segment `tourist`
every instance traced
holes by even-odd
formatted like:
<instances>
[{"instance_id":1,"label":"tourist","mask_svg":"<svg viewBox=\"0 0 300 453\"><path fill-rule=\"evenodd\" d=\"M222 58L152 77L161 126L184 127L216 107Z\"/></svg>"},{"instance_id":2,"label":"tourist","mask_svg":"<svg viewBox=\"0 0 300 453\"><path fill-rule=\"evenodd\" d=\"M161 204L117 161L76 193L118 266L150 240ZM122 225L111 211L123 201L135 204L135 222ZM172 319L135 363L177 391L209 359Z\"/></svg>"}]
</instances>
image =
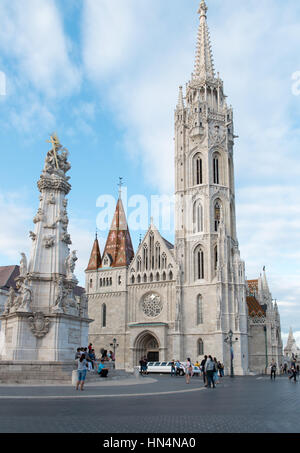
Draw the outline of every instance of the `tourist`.
<instances>
[{"instance_id":1,"label":"tourist","mask_svg":"<svg viewBox=\"0 0 300 453\"><path fill-rule=\"evenodd\" d=\"M216 358L213 359L215 365L214 376L213 374L214 383L216 384L220 383L217 381L219 381L218 368L218 363Z\"/></svg>"},{"instance_id":2,"label":"tourist","mask_svg":"<svg viewBox=\"0 0 300 453\"><path fill-rule=\"evenodd\" d=\"M171 362L171 377L174 376L176 377L176 368L175 361L174 358Z\"/></svg>"},{"instance_id":3,"label":"tourist","mask_svg":"<svg viewBox=\"0 0 300 453\"><path fill-rule=\"evenodd\" d=\"M193 370L192 365L190 358L187 358L187 363L186 361L185 369L186 383L189 384L190 384L190 379L193 374Z\"/></svg>"},{"instance_id":4,"label":"tourist","mask_svg":"<svg viewBox=\"0 0 300 453\"><path fill-rule=\"evenodd\" d=\"M176 360L176 365L175 363L176 371L176 376L179 375L180 375L181 364L179 360Z\"/></svg>"},{"instance_id":5,"label":"tourist","mask_svg":"<svg viewBox=\"0 0 300 453\"><path fill-rule=\"evenodd\" d=\"M207 383L206 387L209 388L211 388L211 383L214 389L215 387L215 385L213 377L214 376L215 368L215 363L210 355L209 356L205 364L205 368L207 379Z\"/></svg>"},{"instance_id":6,"label":"tourist","mask_svg":"<svg viewBox=\"0 0 300 453\"><path fill-rule=\"evenodd\" d=\"M89 355L89 358L91 361L93 371L95 371L95 366L96 358L94 349L91 349L88 355Z\"/></svg>"},{"instance_id":7,"label":"tourist","mask_svg":"<svg viewBox=\"0 0 300 453\"><path fill-rule=\"evenodd\" d=\"M82 352L81 349L82 348L77 348L77 351L75 355L75 360L76 360L81 357Z\"/></svg>"},{"instance_id":8,"label":"tourist","mask_svg":"<svg viewBox=\"0 0 300 453\"><path fill-rule=\"evenodd\" d=\"M78 365L77 373L78 375L78 380L76 385L76 389L77 391L80 385L81 392L83 389L86 377L87 369L87 362L84 354L81 354L80 358L77 359Z\"/></svg>"},{"instance_id":9,"label":"tourist","mask_svg":"<svg viewBox=\"0 0 300 453\"><path fill-rule=\"evenodd\" d=\"M284 374L287 374L287 363L285 363L283 369Z\"/></svg>"},{"instance_id":10,"label":"tourist","mask_svg":"<svg viewBox=\"0 0 300 453\"><path fill-rule=\"evenodd\" d=\"M140 372L142 376L147 374L147 359L144 357L142 357L139 363L140 363Z\"/></svg>"},{"instance_id":11,"label":"tourist","mask_svg":"<svg viewBox=\"0 0 300 453\"><path fill-rule=\"evenodd\" d=\"M298 364L296 368L297 370L297 375L299 376L300 369Z\"/></svg>"},{"instance_id":12,"label":"tourist","mask_svg":"<svg viewBox=\"0 0 300 453\"><path fill-rule=\"evenodd\" d=\"M91 347L93 346L91 342L88 347L88 352L90 353L91 352L93 348Z\"/></svg>"},{"instance_id":13,"label":"tourist","mask_svg":"<svg viewBox=\"0 0 300 453\"><path fill-rule=\"evenodd\" d=\"M203 374L203 381L206 388L207 386L206 369L206 364L208 357L207 359L207 355L206 354L204 358L201 362L201 370Z\"/></svg>"},{"instance_id":14,"label":"tourist","mask_svg":"<svg viewBox=\"0 0 300 453\"><path fill-rule=\"evenodd\" d=\"M113 352L111 352L111 358L114 363L115 361L115 353Z\"/></svg>"},{"instance_id":15,"label":"tourist","mask_svg":"<svg viewBox=\"0 0 300 453\"><path fill-rule=\"evenodd\" d=\"M107 378L109 370L105 367L104 363L106 362L102 359L98 367L98 372L99 376L103 378Z\"/></svg>"},{"instance_id":16,"label":"tourist","mask_svg":"<svg viewBox=\"0 0 300 453\"><path fill-rule=\"evenodd\" d=\"M222 378L224 377L224 365L219 361L217 365L217 366L219 373L219 377Z\"/></svg>"},{"instance_id":17,"label":"tourist","mask_svg":"<svg viewBox=\"0 0 300 453\"><path fill-rule=\"evenodd\" d=\"M297 371L295 367L292 367L291 370L291 376L289 378L290 381L293 377L294 378L294 382L298 381L297 380L296 378L297 374Z\"/></svg>"},{"instance_id":18,"label":"tourist","mask_svg":"<svg viewBox=\"0 0 300 453\"><path fill-rule=\"evenodd\" d=\"M274 360L273 358L270 366L271 372L271 381L274 375L274 381L276 378L276 374L277 366Z\"/></svg>"},{"instance_id":19,"label":"tourist","mask_svg":"<svg viewBox=\"0 0 300 453\"><path fill-rule=\"evenodd\" d=\"M110 361L111 359L111 351L108 351L107 356L107 360Z\"/></svg>"}]
</instances>

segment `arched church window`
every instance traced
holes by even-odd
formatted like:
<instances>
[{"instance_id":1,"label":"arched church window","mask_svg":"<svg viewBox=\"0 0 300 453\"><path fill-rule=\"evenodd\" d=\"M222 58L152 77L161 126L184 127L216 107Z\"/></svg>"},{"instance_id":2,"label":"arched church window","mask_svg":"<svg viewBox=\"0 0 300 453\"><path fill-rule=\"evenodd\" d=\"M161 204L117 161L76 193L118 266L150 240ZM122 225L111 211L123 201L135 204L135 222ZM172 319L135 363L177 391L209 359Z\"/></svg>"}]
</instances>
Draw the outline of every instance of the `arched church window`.
<instances>
[{"instance_id":1,"label":"arched church window","mask_svg":"<svg viewBox=\"0 0 300 453\"><path fill-rule=\"evenodd\" d=\"M132 276L131 281L132 285L133 284L135 283L135 278L136 277Z\"/></svg>"},{"instance_id":2,"label":"arched church window","mask_svg":"<svg viewBox=\"0 0 300 453\"><path fill-rule=\"evenodd\" d=\"M142 261L140 256L138 256L137 259L137 272L141 272L141 269Z\"/></svg>"},{"instance_id":3,"label":"arched church window","mask_svg":"<svg viewBox=\"0 0 300 453\"><path fill-rule=\"evenodd\" d=\"M203 184L203 162L200 154L197 154L193 159L193 185L199 185Z\"/></svg>"},{"instance_id":4,"label":"arched church window","mask_svg":"<svg viewBox=\"0 0 300 453\"><path fill-rule=\"evenodd\" d=\"M154 268L155 259L154 252L154 235L152 231L150 234L150 266L153 271Z\"/></svg>"},{"instance_id":5,"label":"arched church window","mask_svg":"<svg viewBox=\"0 0 300 453\"><path fill-rule=\"evenodd\" d=\"M153 282L153 275L151 272L150 277L150 282Z\"/></svg>"},{"instance_id":6,"label":"arched church window","mask_svg":"<svg viewBox=\"0 0 300 453\"><path fill-rule=\"evenodd\" d=\"M110 286L112 286L112 277L110 277Z\"/></svg>"},{"instance_id":7,"label":"arched church window","mask_svg":"<svg viewBox=\"0 0 300 453\"><path fill-rule=\"evenodd\" d=\"M162 269L166 269L167 265L167 257L165 253L163 253L162 256Z\"/></svg>"},{"instance_id":8,"label":"arched church window","mask_svg":"<svg viewBox=\"0 0 300 453\"><path fill-rule=\"evenodd\" d=\"M214 184L220 184L220 180L219 165L219 157L216 155L213 159L213 180Z\"/></svg>"},{"instance_id":9,"label":"arched church window","mask_svg":"<svg viewBox=\"0 0 300 453\"><path fill-rule=\"evenodd\" d=\"M156 269L160 269L161 265L160 247L160 244L158 243L156 243L155 252L155 267Z\"/></svg>"},{"instance_id":10,"label":"arched church window","mask_svg":"<svg viewBox=\"0 0 300 453\"><path fill-rule=\"evenodd\" d=\"M144 245L143 256L143 262L144 270L148 270L148 247L145 243Z\"/></svg>"},{"instance_id":11,"label":"arched church window","mask_svg":"<svg viewBox=\"0 0 300 453\"><path fill-rule=\"evenodd\" d=\"M197 280L204 279L204 253L202 248L200 247L202 246L198 246L195 251L194 254L194 259L195 279Z\"/></svg>"},{"instance_id":12,"label":"arched church window","mask_svg":"<svg viewBox=\"0 0 300 453\"><path fill-rule=\"evenodd\" d=\"M92 288L93 288L93 281L94 280L90 279L89 287Z\"/></svg>"},{"instance_id":13,"label":"arched church window","mask_svg":"<svg viewBox=\"0 0 300 453\"><path fill-rule=\"evenodd\" d=\"M169 273L169 280L173 280L173 274L171 270Z\"/></svg>"},{"instance_id":14,"label":"arched church window","mask_svg":"<svg viewBox=\"0 0 300 453\"><path fill-rule=\"evenodd\" d=\"M197 325L203 324L203 300L202 295L198 295L197 298Z\"/></svg>"},{"instance_id":15,"label":"arched church window","mask_svg":"<svg viewBox=\"0 0 300 453\"><path fill-rule=\"evenodd\" d=\"M156 281L159 281L160 280L160 276L159 272L157 272L156 277Z\"/></svg>"},{"instance_id":16,"label":"arched church window","mask_svg":"<svg viewBox=\"0 0 300 453\"><path fill-rule=\"evenodd\" d=\"M198 233L203 232L203 208L201 203L199 200L194 203L193 214L193 222L194 228L193 226L194 232L194 233Z\"/></svg>"},{"instance_id":17,"label":"arched church window","mask_svg":"<svg viewBox=\"0 0 300 453\"><path fill-rule=\"evenodd\" d=\"M219 202L218 201L215 203L214 212L214 228L215 232L218 232L221 216L221 206Z\"/></svg>"},{"instance_id":18,"label":"arched church window","mask_svg":"<svg viewBox=\"0 0 300 453\"><path fill-rule=\"evenodd\" d=\"M137 277L137 282L140 283L141 283L141 277L139 274Z\"/></svg>"},{"instance_id":19,"label":"arched church window","mask_svg":"<svg viewBox=\"0 0 300 453\"><path fill-rule=\"evenodd\" d=\"M145 284L147 281L147 276L145 273L143 278L144 282Z\"/></svg>"},{"instance_id":20,"label":"arched church window","mask_svg":"<svg viewBox=\"0 0 300 453\"><path fill-rule=\"evenodd\" d=\"M102 278L100 278L100 282L98 283L100 283L100 287L104 286L103 285Z\"/></svg>"},{"instance_id":21,"label":"arched church window","mask_svg":"<svg viewBox=\"0 0 300 453\"><path fill-rule=\"evenodd\" d=\"M197 345L198 347L197 346L198 351L198 355L202 356L203 354L204 356L204 344L202 339L200 338L198 341Z\"/></svg>"},{"instance_id":22,"label":"arched church window","mask_svg":"<svg viewBox=\"0 0 300 453\"><path fill-rule=\"evenodd\" d=\"M163 272L163 279L165 282L166 278L166 272Z\"/></svg>"},{"instance_id":23,"label":"arched church window","mask_svg":"<svg viewBox=\"0 0 300 453\"><path fill-rule=\"evenodd\" d=\"M106 327L106 314L107 310L106 309L106 304L103 304L102 307L102 327Z\"/></svg>"},{"instance_id":24,"label":"arched church window","mask_svg":"<svg viewBox=\"0 0 300 453\"><path fill-rule=\"evenodd\" d=\"M214 251L214 270L217 271L218 265L218 248L219 247L215 246Z\"/></svg>"}]
</instances>

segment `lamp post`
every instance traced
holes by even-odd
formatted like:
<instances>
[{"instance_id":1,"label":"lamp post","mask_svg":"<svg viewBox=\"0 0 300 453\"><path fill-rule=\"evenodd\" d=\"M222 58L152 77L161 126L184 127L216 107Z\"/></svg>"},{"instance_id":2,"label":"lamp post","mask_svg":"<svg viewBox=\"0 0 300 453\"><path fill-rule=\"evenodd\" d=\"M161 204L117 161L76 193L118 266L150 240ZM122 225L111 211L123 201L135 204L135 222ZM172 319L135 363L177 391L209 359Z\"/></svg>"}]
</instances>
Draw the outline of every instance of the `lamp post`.
<instances>
[{"instance_id":1,"label":"lamp post","mask_svg":"<svg viewBox=\"0 0 300 453\"><path fill-rule=\"evenodd\" d=\"M230 330L228 334L228 338L227 336L224 340L224 342L230 345L230 350L231 364L231 368L230 377L233 378L234 378L234 374L233 361L234 357L233 348L233 344L238 341L238 339L237 337L234 341L233 338L233 333L231 329Z\"/></svg>"},{"instance_id":2,"label":"lamp post","mask_svg":"<svg viewBox=\"0 0 300 453\"><path fill-rule=\"evenodd\" d=\"M117 345L117 340L115 337L112 341L112 343L110 343L110 346L113 347L114 358L116 357L115 355L116 349L119 345L118 343Z\"/></svg>"}]
</instances>

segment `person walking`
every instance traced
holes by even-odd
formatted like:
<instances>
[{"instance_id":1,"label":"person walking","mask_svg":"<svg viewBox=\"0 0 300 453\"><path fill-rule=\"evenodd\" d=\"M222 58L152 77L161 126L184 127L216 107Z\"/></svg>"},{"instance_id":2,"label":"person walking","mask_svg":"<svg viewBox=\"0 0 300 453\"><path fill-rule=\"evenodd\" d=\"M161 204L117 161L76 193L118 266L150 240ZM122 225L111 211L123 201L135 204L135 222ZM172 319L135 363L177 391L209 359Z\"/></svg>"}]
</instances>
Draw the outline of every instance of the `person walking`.
<instances>
[{"instance_id":1,"label":"person walking","mask_svg":"<svg viewBox=\"0 0 300 453\"><path fill-rule=\"evenodd\" d=\"M292 373L290 377L289 378L290 381L293 377L294 378L294 382L297 382L296 375L297 377L297 371L295 367L292 367L291 369L291 373Z\"/></svg>"},{"instance_id":2,"label":"person walking","mask_svg":"<svg viewBox=\"0 0 300 453\"><path fill-rule=\"evenodd\" d=\"M189 384L190 384L190 379L192 375L192 364L190 358L187 358L186 366L185 369L186 383Z\"/></svg>"},{"instance_id":3,"label":"person walking","mask_svg":"<svg viewBox=\"0 0 300 453\"><path fill-rule=\"evenodd\" d=\"M176 376L179 375L180 375L180 373L181 365L179 360L177 360L175 365L176 369Z\"/></svg>"},{"instance_id":4,"label":"person walking","mask_svg":"<svg viewBox=\"0 0 300 453\"><path fill-rule=\"evenodd\" d=\"M214 389L215 387L215 385L213 377L214 376L215 368L215 364L210 354L206 362L205 367L207 379L207 388L211 388L211 383Z\"/></svg>"},{"instance_id":5,"label":"person walking","mask_svg":"<svg viewBox=\"0 0 300 453\"><path fill-rule=\"evenodd\" d=\"M273 358L270 366L271 372L271 381L274 375L274 382L276 378L276 374L277 366L274 360Z\"/></svg>"},{"instance_id":6,"label":"person walking","mask_svg":"<svg viewBox=\"0 0 300 453\"><path fill-rule=\"evenodd\" d=\"M87 361L85 357L85 354L81 354L80 358L77 359L78 364L77 375L78 373L78 378L76 386L76 390L78 390L80 385L81 392L82 391L84 390L84 385L86 377L87 369Z\"/></svg>"},{"instance_id":7,"label":"person walking","mask_svg":"<svg viewBox=\"0 0 300 453\"><path fill-rule=\"evenodd\" d=\"M213 359L215 365L214 376L213 374L214 383L217 384L219 383L218 368L218 363L216 358Z\"/></svg>"},{"instance_id":8,"label":"person walking","mask_svg":"<svg viewBox=\"0 0 300 453\"><path fill-rule=\"evenodd\" d=\"M206 354L204 358L201 362L201 370L203 374L203 381L206 388L207 386L206 369L206 363L208 358Z\"/></svg>"},{"instance_id":9,"label":"person walking","mask_svg":"<svg viewBox=\"0 0 300 453\"><path fill-rule=\"evenodd\" d=\"M171 363L171 377L174 376L176 377L176 369L175 360L173 359Z\"/></svg>"}]
</instances>

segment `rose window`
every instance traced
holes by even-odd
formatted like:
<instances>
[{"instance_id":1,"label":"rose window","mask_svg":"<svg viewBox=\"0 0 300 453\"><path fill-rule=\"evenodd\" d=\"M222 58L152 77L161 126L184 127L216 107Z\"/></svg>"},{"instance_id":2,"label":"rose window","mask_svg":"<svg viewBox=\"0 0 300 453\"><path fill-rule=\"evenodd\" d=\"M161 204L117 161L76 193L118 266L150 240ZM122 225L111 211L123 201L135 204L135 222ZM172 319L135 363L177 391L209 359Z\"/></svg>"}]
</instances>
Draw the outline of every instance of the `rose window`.
<instances>
[{"instance_id":1,"label":"rose window","mask_svg":"<svg viewBox=\"0 0 300 453\"><path fill-rule=\"evenodd\" d=\"M152 293L145 296L142 302L142 309L145 315L152 318L156 317L161 313L163 306L159 295Z\"/></svg>"}]
</instances>

